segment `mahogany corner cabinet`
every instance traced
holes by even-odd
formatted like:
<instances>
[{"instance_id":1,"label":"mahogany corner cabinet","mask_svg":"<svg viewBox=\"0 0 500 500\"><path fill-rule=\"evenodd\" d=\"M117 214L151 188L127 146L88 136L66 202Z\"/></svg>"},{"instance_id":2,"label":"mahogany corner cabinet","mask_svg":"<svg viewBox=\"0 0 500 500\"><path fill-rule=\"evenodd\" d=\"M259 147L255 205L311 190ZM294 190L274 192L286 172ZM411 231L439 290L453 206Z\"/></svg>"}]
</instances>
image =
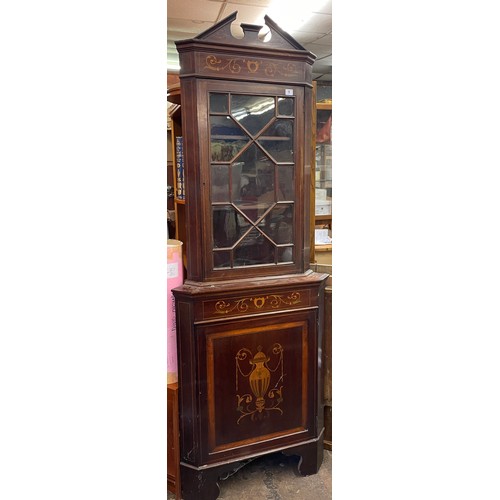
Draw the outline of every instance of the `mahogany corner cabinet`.
<instances>
[{"instance_id":1,"label":"mahogany corner cabinet","mask_svg":"<svg viewBox=\"0 0 500 500\"><path fill-rule=\"evenodd\" d=\"M219 494L219 481L253 457L277 451L300 456L299 474L316 474L323 460L323 412L321 362L323 298L327 274L313 272L309 267L311 166L312 74L313 56L266 15L265 26L242 24L243 37L232 36L231 27L236 18L236 12L195 38L177 42L180 64L183 158L185 191L187 279L183 285L175 289L179 378L180 464L182 496L184 500L216 499Z\"/></svg>"}]
</instances>

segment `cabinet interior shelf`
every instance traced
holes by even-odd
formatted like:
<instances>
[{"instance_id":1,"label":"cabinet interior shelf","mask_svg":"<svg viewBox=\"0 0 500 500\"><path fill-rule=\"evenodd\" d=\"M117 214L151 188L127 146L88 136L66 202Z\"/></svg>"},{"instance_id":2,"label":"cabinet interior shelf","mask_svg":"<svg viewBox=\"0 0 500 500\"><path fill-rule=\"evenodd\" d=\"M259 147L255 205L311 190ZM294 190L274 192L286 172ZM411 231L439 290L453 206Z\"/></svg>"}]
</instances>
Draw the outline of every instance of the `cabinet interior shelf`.
<instances>
[{"instance_id":1,"label":"cabinet interior shelf","mask_svg":"<svg viewBox=\"0 0 500 500\"><path fill-rule=\"evenodd\" d=\"M316 109L319 110L331 110L332 108L332 104L331 102L327 103L317 102L316 105Z\"/></svg>"},{"instance_id":2,"label":"cabinet interior shelf","mask_svg":"<svg viewBox=\"0 0 500 500\"><path fill-rule=\"evenodd\" d=\"M332 215L330 214L327 214L323 215L315 215L315 221L316 223L324 221L328 222L328 223L332 221Z\"/></svg>"}]
</instances>

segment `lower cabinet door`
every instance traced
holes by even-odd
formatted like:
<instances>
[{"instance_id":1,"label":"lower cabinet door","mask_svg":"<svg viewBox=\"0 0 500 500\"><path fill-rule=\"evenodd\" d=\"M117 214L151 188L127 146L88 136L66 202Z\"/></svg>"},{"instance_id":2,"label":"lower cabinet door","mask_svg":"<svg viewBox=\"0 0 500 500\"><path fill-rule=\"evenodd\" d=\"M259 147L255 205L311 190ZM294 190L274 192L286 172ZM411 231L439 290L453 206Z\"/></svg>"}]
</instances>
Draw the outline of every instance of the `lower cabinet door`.
<instances>
[{"instance_id":1,"label":"lower cabinet door","mask_svg":"<svg viewBox=\"0 0 500 500\"><path fill-rule=\"evenodd\" d=\"M205 463L217 462L231 458L246 456L314 438L318 434L316 414L318 407L318 346L317 309L310 309L196 326L195 333L199 356L198 389L200 397L200 425L202 440L201 452Z\"/></svg>"}]
</instances>

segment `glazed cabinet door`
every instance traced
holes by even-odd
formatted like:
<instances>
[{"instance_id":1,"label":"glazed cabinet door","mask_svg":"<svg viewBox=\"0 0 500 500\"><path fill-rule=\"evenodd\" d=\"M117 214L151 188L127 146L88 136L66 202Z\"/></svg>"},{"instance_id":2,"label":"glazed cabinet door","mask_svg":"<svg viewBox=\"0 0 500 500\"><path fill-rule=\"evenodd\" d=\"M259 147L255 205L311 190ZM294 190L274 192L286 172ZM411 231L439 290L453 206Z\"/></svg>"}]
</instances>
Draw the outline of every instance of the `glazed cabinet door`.
<instances>
[{"instance_id":1,"label":"glazed cabinet door","mask_svg":"<svg viewBox=\"0 0 500 500\"><path fill-rule=\"evenodd\" d=\"M285 315L270 315L201 326L196 329L200 366L198 385L200 397L202 443L200 449L203 463L219 462L230 457L244 456L282 445L288 445L317 436L316 422L314 417L317 404L317 352L318 346L317 309L306 311L289 312Z\"/></svg>"},{"instance_id":2,"label":"glazed cabinet door","mask_svg":"<svg viewBox=\"0 0 500 500\"><path fill-rule=\"evenodd\" d=\"M271 85L266 84L254 85L244 82L221 82L204 80L197 83L196 106L199 115L197 144L198 158L192 160L197 164L197 171L188 182L193 192L188 192L188 200L196 205L195 211L202 214L201 223L193 227L191 236L200 242L203 253L200 263L205 279L221 280L260 275L278 275L303 272L303 253L306 225L304 220L305 200L309 193L305 188L310 171L305 168L304 129L305 124L304 89L299 86ZM202 192L204 196L196 196L196 192Z\"/></svg>"}]
</instances>

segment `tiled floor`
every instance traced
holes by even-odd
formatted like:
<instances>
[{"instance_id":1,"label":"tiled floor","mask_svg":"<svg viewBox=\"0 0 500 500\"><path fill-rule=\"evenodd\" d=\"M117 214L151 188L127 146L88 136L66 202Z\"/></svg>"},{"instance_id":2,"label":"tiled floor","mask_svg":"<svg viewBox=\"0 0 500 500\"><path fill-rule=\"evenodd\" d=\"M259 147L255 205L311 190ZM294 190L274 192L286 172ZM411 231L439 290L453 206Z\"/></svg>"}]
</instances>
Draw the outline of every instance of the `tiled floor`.
<instances>
[{"instance_id":1,"label":"tiled floor","mask_svg":"<svg viewBox=\"0 0 500 500\"><path fill-rule=\"evenodd\" d=\"M332 500L332 456L330 451L325 450L323 464L317 474L305 477L298 475L297 468L299 458L294 456L288 457L280 453L276 453L257 458L243 467L224 481L220 481L220 500L240 500L251 499L274 500ZM174 500L175 496L169 492L167 500Z\"/></svg>"}]
</instances>

